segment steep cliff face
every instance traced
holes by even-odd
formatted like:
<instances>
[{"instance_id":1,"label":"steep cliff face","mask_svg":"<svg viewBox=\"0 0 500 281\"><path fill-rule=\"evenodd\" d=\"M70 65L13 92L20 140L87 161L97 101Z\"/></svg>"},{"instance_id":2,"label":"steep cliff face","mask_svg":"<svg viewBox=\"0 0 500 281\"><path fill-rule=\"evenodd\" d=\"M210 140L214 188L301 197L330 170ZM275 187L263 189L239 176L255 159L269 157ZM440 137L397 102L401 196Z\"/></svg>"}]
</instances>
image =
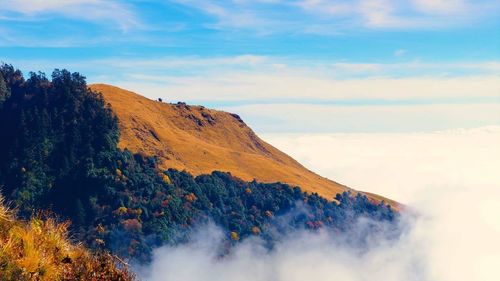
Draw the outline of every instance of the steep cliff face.
<instances>
[{"instance_id":1,"label":"steep cliff face","mask_svg":"<svg viewBox=\"0 0 500 281\"><path fill-rule=\"evenodd\" d=\"M137 153L143 153L149 156L158 156L160 168L174 168L180 170L185 170L195 175L210 173L215 170L229 172L233 175L247 181L255 180L262 182L282 182L299 186L306 192L316 192L325 198L332 199L336 194L351 189L343 185L318 175L307 169L295 160L262 140L245 124L238 115L206 108L202 106L193 106L182 103L175 104L163 103L151 100L132 92L113 86L102 84L95 84L90 86L95 92L101 92L119 119L121 136L119 146ZM383 197L367 194L369 198L378 201Z\"/></svg>"}]
</instances>

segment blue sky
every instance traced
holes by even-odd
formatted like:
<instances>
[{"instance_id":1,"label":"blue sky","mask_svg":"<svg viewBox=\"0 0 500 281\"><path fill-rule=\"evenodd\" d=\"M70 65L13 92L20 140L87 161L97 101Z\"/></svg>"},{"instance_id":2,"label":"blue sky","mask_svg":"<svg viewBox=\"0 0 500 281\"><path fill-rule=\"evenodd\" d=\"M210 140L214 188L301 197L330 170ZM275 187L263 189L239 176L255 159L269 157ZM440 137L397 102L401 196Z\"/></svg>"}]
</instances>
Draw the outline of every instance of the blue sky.
<instances>
[{"instance_id":1,"label":"blue sky","mask_svg":"<svg viewBox=\"0 0 500 281\"><path fill-rule=\"evenodd\" d=\"M496 114L500 101L500 3L493 0L404 0L400 1L378 0L341 1L311 0L224 0L220 1L180 0L143 0L129 1L107 0L3 0L0 9L0 60L14 64L24 71L41 70L48 73L57 67L83 72L90 82L105 82L128 88L152 98L160 97L172 101L182 100L238 112L259 132L405 131L446 129L500 124L500 115ZM320 125L320 120L338 118L338 123ZM358 119L365 113L365 118L378 120L372 123Z\"/></svg>"}]
</instances>

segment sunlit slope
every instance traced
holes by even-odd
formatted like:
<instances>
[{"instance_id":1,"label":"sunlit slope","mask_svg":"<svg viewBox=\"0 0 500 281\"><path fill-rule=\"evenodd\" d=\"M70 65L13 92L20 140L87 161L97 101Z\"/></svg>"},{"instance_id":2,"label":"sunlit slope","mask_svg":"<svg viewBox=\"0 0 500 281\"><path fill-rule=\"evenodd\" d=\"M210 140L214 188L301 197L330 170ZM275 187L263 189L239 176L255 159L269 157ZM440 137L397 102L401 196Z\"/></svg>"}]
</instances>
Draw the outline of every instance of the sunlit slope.
<instances>
[{"instance_id":1,"label":"sunlit slope","mask_svg":"<svg viewBox=\"0 0 500 281\"><path fill-rule=\"evenodd\" d=\"M345 186L320 176L307 169L292 158L262 140L235 114L209 109L202 106L193 106L182 104L171 104L154 101L132 92L113 86L102 84L95 84L90 86L94 91L101 92L119 119L121 135L119 144L120 148L127 148L134 152L158 157L160 166L165 169L170 168L187 171L195 175L210 173L215 170L230 172L233 175L247 181L274 182L278 181L299 186L306 192L316 192L325 198L332 199L336 194L350 189ZM382 197L367 195L377 201Z\"/></svg>"}]
</instances>

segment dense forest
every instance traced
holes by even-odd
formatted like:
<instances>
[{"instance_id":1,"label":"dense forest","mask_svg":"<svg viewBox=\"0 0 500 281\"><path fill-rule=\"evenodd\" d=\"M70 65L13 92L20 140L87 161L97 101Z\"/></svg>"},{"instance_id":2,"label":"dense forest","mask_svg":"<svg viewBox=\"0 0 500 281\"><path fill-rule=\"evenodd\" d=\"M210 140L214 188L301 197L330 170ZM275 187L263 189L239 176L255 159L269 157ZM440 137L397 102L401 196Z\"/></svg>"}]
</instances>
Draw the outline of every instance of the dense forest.
<instances>
[{"instance_id":1,"label":"dense forest","mask_svg":"<svg viewBox=\"0 0 500 281\"><path fill-rule=\"evenodd\" d=\"M228 248L249 236L260 236L271 247L280 236L294 229L307 229L313 231L320 228L330 229L335 233L348 233L359 218L364 217L390 224L397 220L398 214L383 203L375 204L362 195L347 193L337 195L335 202L316 195L303 193L299 188L280 183L267 184L241 181L227 173L220 172L194 177L186 172L173 170L163 171L158 168L154 157L148 157L117 148L119 137L118 121L99 93L92 92L87 86L84 75L56 69L49 80L44 73L30 73L26 80L22 73L10 65L2 64L0 68L0 183L3 195L18 208L20 216L30 217L36 209L50 210L62 220L72 220L71 231L76 237L94 248L108 249L122 257L148 262L153 249L161 245L187 242L193 227L211 221L226 231ZM378 231L374 223L368 230Z\"/></svg>"}]
</instances>

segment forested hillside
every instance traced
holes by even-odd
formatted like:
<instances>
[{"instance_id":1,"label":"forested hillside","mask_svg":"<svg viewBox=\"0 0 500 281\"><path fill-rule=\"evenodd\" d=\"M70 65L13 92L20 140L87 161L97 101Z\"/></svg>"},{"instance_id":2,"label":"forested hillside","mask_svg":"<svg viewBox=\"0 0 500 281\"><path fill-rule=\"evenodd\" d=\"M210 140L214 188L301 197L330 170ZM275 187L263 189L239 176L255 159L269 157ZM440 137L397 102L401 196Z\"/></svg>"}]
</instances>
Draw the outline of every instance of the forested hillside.
<instances>
[{"instance_id":1,"label":"forested hillside","mask_svg":"<svg viewBox=\"0 0 500 281\"><path fill-rule=\"evenodd\" d=\"M295 229L330 229L338 233L348 233L359 218L366 217L391 224L399 217L386 203L375 204L364 195L338 194L334 203L314 194L306 194L299 188L280 183L245 182L227 173L218 172L194 177L188 173L175 170L161 170L157 164L157 159L118 148L119 132L117 119L100 94L90 91L82 75L64 70L55 70L49 80L43 73L31 73L26 80L20 71L9 65L1 65L0 70L0 181L3 195L18 207L20 215L28 217L37 209L51 210L62 219L72 220L70 229L76 237L91 247L108 249L122 257L146 262L150 259L152 249L162 245L187 242L194 226L212 221L226 232L228 248L249 236L261 236L270 247L282 235ZM380 231L374 223L368 227L368 231Z\"/></svg>"}]
</instances>

